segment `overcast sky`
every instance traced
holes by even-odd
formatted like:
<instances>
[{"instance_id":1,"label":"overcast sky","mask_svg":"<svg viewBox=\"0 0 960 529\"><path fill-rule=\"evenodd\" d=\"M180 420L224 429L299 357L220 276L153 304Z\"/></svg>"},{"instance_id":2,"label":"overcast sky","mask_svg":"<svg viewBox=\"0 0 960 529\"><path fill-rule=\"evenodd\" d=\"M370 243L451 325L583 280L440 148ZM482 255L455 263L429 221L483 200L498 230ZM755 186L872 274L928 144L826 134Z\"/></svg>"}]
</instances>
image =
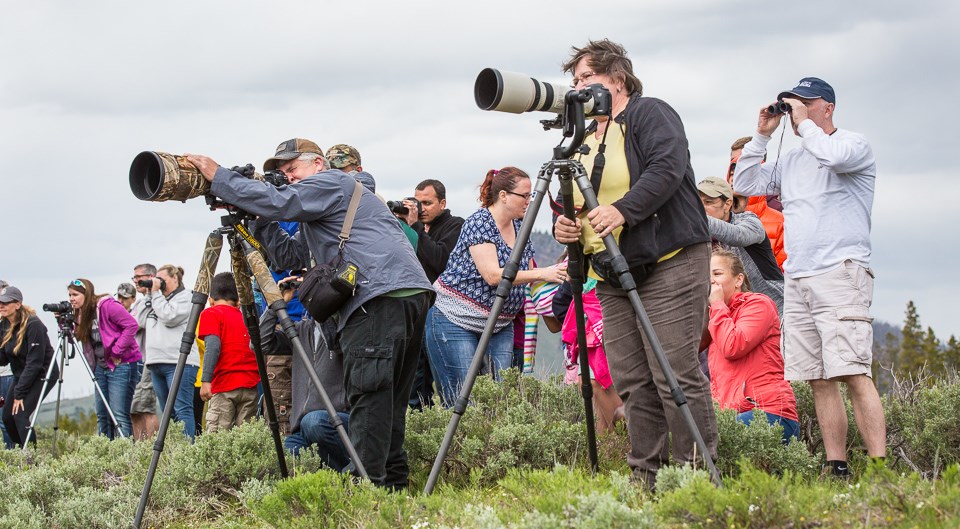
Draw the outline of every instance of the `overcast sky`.
<instances>
[{"instance_id":1,"label":"overcast sky","mask_svg":"<svg viewBox=\"0 0 960 529\"><path fill-rule=\"evenodd\" d=\"M908 300L916 301L923 322L944 338L960 332L954 301L960 297L956 276L960 220L955 99L960 72L957 1L806 2L795 6L758 1L456 2L253 2L15 2L3 0L0 23L0 143L3 244L0 277L22 288L30 306L66 299L65 285L77 276L91 279L99 292L113 292L139 262L180 264L187 271L186 286L192 288L206 234L220 223L199 198L187 203L141 203L129 191L127 168L140 150L206 153L225 166L262 163L284 139L306 136L326 148L337 142L357 146L382 195L390 200L408 197L421 179L436 178L447 184L449 208L464 217L477 208L477 188L487 170L513 164L535 174L560 138L558 131L543 132L537 122L550 115L482 112L474 104L472 89L477 72L486 67L526 73L539 79L567 83L559 68L571 46L606 37L625 45L647 95L664 99L676 108L685 124L697 179L725 173L731 141L754 131L758 109L805 76L819 76L833 85L837 94L836 125L865 134L876 153L878 170L872 237L877 278L873 314L899 326ZM77 361L69 367L65 395L89 394L92 386ZM537 226L548 228L549 215L542 211ZM798 145L788 130L783 149ZM52 317L41 315L52 330Z\"/></svg>"}]
</instances>

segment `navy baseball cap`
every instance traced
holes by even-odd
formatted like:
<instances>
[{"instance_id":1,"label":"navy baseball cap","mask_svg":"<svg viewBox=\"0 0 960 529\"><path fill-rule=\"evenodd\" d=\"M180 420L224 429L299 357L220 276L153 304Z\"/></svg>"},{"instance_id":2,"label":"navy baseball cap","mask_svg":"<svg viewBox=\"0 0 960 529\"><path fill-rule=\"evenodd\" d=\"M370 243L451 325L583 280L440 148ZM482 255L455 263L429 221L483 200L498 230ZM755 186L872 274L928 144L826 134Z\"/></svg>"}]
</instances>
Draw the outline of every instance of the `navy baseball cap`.
<instances>
[{"instance_id":1,"label":"navy baseball cap","mask_svg":"<svg viewBox=\"0 0 960 529\"><path fill-rule=\"evenodd\" d=\"M833 88L827 83L821 79L813 77L807 77L800 80L795 88L788 91L781 92L776 98L781 101L784 97L793 96L808 99L812 99L821 98L830 103L835 104L835 94Z\"/></svg>"}]
</instances>

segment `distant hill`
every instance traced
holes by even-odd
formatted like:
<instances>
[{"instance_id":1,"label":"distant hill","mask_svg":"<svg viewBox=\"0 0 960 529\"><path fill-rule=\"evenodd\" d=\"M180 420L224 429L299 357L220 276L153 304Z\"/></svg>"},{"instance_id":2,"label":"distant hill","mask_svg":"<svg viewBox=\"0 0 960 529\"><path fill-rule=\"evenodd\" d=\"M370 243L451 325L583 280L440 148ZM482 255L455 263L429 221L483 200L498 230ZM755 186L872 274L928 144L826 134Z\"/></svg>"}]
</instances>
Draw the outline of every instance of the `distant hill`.
<instances>
[{"instance_id":1,"label":"distant hill","mask_svg":"<svg viewBox=\"0 0 960 529\"><path fill-rule=\"evenodd\" d=\"M530 238L536 253L536 261L539 266L548 266L555 263L563 252L565 248L553 238L551 233L543 231L532 231Z\"/></svg>"},{"instance_id":2,"label":"distant hill","mask_svg":"<svg viewBox=\"0 0 960 529\"><path fill-rule=\"evenodd\" d=\"M66 416L76 420L80 419L81 414L84 413L88 416L95 414L95 408L94 393L86 396L72 399L62 399L60 403L60 417ZM40 413L37 420L37 426L53 426L56 405L55 394L56 388L48 397L49 401L44 401L40 408Z\"/></svg>"}]
</instances>

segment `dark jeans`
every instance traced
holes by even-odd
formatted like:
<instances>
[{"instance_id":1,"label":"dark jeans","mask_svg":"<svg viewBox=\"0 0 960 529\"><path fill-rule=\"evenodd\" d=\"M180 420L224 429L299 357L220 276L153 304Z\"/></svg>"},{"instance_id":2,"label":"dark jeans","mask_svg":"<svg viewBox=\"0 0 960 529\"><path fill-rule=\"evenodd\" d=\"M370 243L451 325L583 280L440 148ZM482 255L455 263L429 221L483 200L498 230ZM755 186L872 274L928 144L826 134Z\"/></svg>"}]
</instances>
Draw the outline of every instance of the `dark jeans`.
<instances>
[{"instance_id":1,"label":"dark jeans","mask_svg":"<svg viewBox=\"0 0 960 529\"><path fill-rule=\"evenodd\" d=\"M191 441L195 438L196 430L196 423L194 413L194 386L199 368L188 364L184 366L182 379L177 393L174 397L175 401L174 408L174 418L183 423L184 433ZM150 364L150 369L155 389L161 409L161 415L165 409L167 399L169 395L175 372L176 364Z\"/></svg>"},{"instance_id":2,"label":"dark jeans","mask_svg":"<svg viewBox=\"0 0 960 529\"><path fill-rule=\"evenodd\" d=\"M287 436L284 441L284 447L295 455L299 454L300 450L309 446L314 446L318 454L326 465L335 470L342 472L346 468L350 461L348 453L331 421L330 416L326 410L316 410L307 413L301 419L298 431ZM338 416L349 433L349 415L344 412L338 412Z\"/></svg>"},{"instance_id":3,"label":"dark jeans","mask_svg":"<svg viewBox=\"0 0 960 529\"><path fill-rule=\"evenodd\" d=\"M407 407L423 336L424 321L429 304L428 293L420 293L413 296L394 298L382 296L370 300L352 314L340 334L340 343L344 358L344 384L349 405L350 439L371 481L376 485L397 489L406 487L409 471L406 455L403 447ZM347 470L354 470L352 462Z\"/></svg>"},{"instance_id":4,"label":"dark jeans","mask_svg":"<svg viewBox=\"0 0 960 529\"><path fill-rule=\"evenodd\" d=\"M59 369L55 365L42 398L40 393L44 383L43 377L38 377L34 384L23 399L24 409L15 415L12 414L15 387L19 379L15 377L6 395L6 402L3 408L2 418L8 434L15 446L23 448L27 441L27 432L29 428L31 416L38 406L39 402L51 392L59 376ZM29 441L36 443L36 433L31 433ZM55 356L51 361L57 361Z\"/></svg>"},{"instance_id":5,"label":"dark jeans","mask_svg":"<svg viewBox=\"0 0 960 529\"><path fill-rule=\"evenodd\" d=\"M10 389L12 387L14 379L13 375L8 375L0 376L0 394L6 399ZM15 446L13 441L7 432L4 421L0 420L0 431L2 431L3 441L6 449L11 449ZM4 407L0 407L0 415L6 405ZM12 401L10 405L12 406Z\"/></svg>"},{"instance_id":6,"label":"dark jeans","mask_svg":"<svg viewBox=\"0 0 960 529\"><path fill-rule=\"evenodd\" d=\"M107 410L108 405L114 417L122 435L126 437L132 437L132 426L130 411L134 389L140 377L137 361L133 363L123 363L116 366L114 370L97 365L94 370L96 383L105 397L106 406L100 397L99 393L95 392L95 408L97 416L98 434L113 439L119 436Z\"/></svg>"}]
</instances>

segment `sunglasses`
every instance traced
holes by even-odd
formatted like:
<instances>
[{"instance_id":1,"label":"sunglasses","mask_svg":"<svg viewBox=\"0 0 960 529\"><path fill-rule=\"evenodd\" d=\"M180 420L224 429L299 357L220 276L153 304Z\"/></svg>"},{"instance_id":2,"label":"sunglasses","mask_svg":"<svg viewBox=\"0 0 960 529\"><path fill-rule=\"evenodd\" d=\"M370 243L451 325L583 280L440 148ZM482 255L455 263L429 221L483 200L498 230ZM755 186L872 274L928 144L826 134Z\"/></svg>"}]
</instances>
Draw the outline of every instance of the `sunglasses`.
<instances>
[{"instance_id":1,"label":"sunglasses","mask_svg":"<svg viewBox=\"0 0 960 529\"><path fill-rule=\"evenodd\" d=\"M83 282L79 279L75 279L69 284L71 285L79 288L85 290L85 286Z\"/></svg>"}]
</instances>

